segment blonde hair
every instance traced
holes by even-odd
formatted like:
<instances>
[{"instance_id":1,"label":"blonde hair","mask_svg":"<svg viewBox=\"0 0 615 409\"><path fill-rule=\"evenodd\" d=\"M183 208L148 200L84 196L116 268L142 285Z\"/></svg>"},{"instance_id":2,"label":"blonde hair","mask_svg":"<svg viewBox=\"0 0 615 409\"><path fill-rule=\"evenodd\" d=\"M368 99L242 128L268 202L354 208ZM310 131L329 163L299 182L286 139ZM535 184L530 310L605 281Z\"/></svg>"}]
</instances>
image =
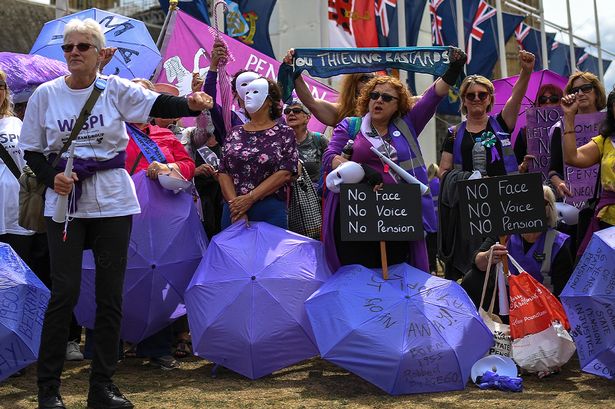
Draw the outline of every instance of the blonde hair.
<instances>
[{"instance_id":1,"label":"blonde hair","mask_svg":"<svg viewBox=\"0 0 615 409\"><path fill-rule=\"evenodd\" d=\"M105 47L105 38L100 24L93 19L89 18L82 20L74 18L68 22L64 28L63 36L65 40L70 34L77 33L91 36L93 45L97 47L98 51Z\"/></svg>"},{"instance_id":2,"label":"blonde hair","mask_svg":"<svg viewBox=\"0 0 615 409\"><path fill-rule=\"evenodd\" d=\"M550 228L555 228L557 224L557 212L555 204L555 196L551 188L547 186L543 186L543 190L544 198L548 201L548 205L546 207L546 211L547 223Z\"/></svg>"},{"instance_id":3,"label":"blonde hair","mask_svg":"<svg viewBox=\"0 0 615 409\"><path fill-rule=\"evenodd\" d=\"M571 75L570 76L567 84L564 91L566 95L570 94L574 81L580 78L588 82L592 85L594 90L596 94L595 102L596 110L600 111L606 107L606 93L604 87L597 76L590 72L584 71L578 71Z\"/></svg>"},{"instance_id":4,"label":"blonde hair","mask_svg":"<svg viewBox=\"0 0 615 409\"><path fill-rule=\"evenodd\" d=\"M365 73L357 73L355 74L348 74L343 76L341 84L340 93L337 100L339 104L338 115L337 122L338 122L347 117L356 116L356 109L358 84Z\"/></svg>"},{"instance_id":5,"label":"blonde hair","mask_svg":"<svg viewBox=\"0 0 615 409\"><path fill-rule=\"evenodd\" d=\"M0 103L0 117L14 116L12 101L11 100L10 92L7 80L7 76L4 71L0 70L0 77L6 84L6 88L4 98Z\"/></svg>"},{"instance_id":6,"label":"blonde hair","mask_svg":"<svg viewBox=\"0 0 615 409\"><path fill-rule=\"evenodd\" d=\"M492 110L494 102L494 87L492 82L487 78L481 75L468 75L463 81L460 87L459 94L460 92L461 103L460 105L462 114L467 115L467 109L464 104L465 96L468 90L471 85L477 85L482 86L486 88L489 94L490 99L490 103L487 108L487 112L490 112Z\"/></svg>"},{"instance_id":7,"label":"blonde hair","mask_svg":"<svg viewBox=\"0 0 615 409\"><path fill-rule=\"evenodd\" d=\"M431 163L428 168L427 171L428 180L430 180L438 176L439 172L439 166L436 164L435 163Z\"/></svg>"},{"instance_id":8,"label":"blonde hair","mask_svg":"<svg viewBox=\"0 0 615 409\"><path fill-rule=\"evenodd\" d=\"M370 99L369 95L377 85L389 84L396 90L399 96L398 103L398 108L397 115L404 116L412 107L412 97L409 91L397 78L390 76L381 76L372 78L363 88L356 103L356 112L359 116L363 116L368 112Z\"/></svg>"}]
</instances>

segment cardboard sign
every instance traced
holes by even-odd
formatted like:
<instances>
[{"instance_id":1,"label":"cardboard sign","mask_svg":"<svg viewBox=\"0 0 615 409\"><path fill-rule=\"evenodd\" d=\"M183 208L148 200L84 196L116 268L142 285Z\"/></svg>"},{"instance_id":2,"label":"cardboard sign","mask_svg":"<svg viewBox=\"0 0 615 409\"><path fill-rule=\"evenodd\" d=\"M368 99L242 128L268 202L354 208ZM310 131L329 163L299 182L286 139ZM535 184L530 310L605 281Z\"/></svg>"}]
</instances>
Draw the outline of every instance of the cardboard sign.
<instances>
[{"instance_id":1,"label":"cardboard sign","mask_svg":"<svg viewBox=\"0 0 615 409\"><path fill-rule=\"evenodd\" d=\"M341 240L346 241L401 241L420 240L424 238L421 208L420 186L412 184L385 185L382 190L374 192L371 186L364 184L346 184L341 186L340 199Z\"/></svg>"},{"instance_id":2,"label":"cardboard sign","mask_svg":"<svg viewBox=\"0 0 615 409\"><path fill-rule=\"evenodd\" d=\"M562 115L561 107L549 107L545 108L531 108L526 111L526 118L527 124L526 128L527 154L536 157L529 163L529 171L542 173L543 181L548 180L548 175L550 164L551 153L550 148L551 140L549 131L552 126L559 121Z\"/></svg>"},{"instance_id":3,"label":"cardboard sign","mask_svg":"<svg viewBox=\"0 0 615 409\"><path fill-rule=\"evenodd\" d=\"M511 175L486 178L475 180L467 180L458 182L460 205L460 218L465 234L469 236L492 237L520 233L543 231L547 229L546 215L541 177L539 173L527 173L529 174Z\"/></svg>"}]
</instances>

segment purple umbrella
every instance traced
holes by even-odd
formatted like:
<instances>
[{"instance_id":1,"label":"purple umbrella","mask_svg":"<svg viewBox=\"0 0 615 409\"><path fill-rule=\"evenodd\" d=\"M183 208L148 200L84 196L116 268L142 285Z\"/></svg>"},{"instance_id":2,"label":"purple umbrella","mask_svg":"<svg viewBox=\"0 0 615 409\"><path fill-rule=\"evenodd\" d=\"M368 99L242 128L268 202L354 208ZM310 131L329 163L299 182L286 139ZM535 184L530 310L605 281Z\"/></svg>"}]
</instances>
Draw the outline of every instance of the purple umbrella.
<instances>
[{"instance_id":1,"label":"purple umbrella","mask_svg":"<svg viewBox=\"0 0 615 409\"><path fill-rule=\"evenodd\" d=\"M68 74L67 65L63 62L37 55L32 55L7 52L0 52L0 69L7 74L7 83L10 89L12 99L14 103L21 103L27 101L30 96L39 85L43 83L64 75Z\"/></svg>"},{"instance_id":2,"label":"purple umbrella","mask_svg":"<svg viewBox=\"0 0 615 409\"><path fill-rule=\"evenodd\" d=\"M258 378L318 354L310 325L305 312L304 302L330 275L324 256L322 243L262 222L252 222L249 227L242 222L237 222L214 237L204 258L186 292L186 305L195 354L221 365L252 379Z\"/></svg>"},{"instance_id":3,"label":"purple umbrella","mask_svg":"<svg viewBox=\"0 0 615 409\"><path fill-rule=\"evenodd\" d=\"M133 176L141 208L141 214L133 216L133 224L128 254L128 260L123 293L123 315L121 333L123 339L133 342L138 342L157 332L185 313L183 302L184 292L203 256L207 246L207 239L191 194L183 193L176 194L161 187L158 182L147 178L143 170ZM81 294L75 310L76 317L81 324L89 328L94 328L96 306L94 292L95 267L92 252L88 250L84 254Z\"/></svg>"},{"instance_id":4,"label":"purple umbrella","mask_svg":"<svg viewBox=\"0 0 615 409\"><path fill-rule=\"evenodd\" d=\"M493 336L479 316L474 305L466 293L457 283L436 277L405 264L400 264L389 267L389 279L384 281L380 270L372 270L360 265L343 266L318 290L305 303L321 357L342 367L372 383L391 395L458 390L464 389L474 363L486 353L493 344Z\"/></svg>"},{"instance_id":5,"label":"purple umbrella","mask_svg":"<svg viewBox=\"0 0 615 409\"><path fill-rule=\"evenodd\" d=\"M574 272L560 296L561 301L566 311L571 327L570 333L575 342L581 367L583 371L610 379L615 379L615 275L612 270L615 263L615 226L594 233Z\"/></svg>"},{"instance_id":6,"label":"purple umbrella","mask_svg":"<svg viewBox=\"0 0 615 409\"><path fill-rule=\"evenodd\" d=\"M531 74L527 90L521 104L515 128L512 134L513 138L517 136L519 130L526 125L526 117L525 113L528 108L534 107L537 94L541 86L547 84L553 84L563 90L567 83L568 79L550 70L535 71ZM517 82L519 75L500 79L493 82L495 89L495 101L491 113L494 114L501 112L504 106L511 95L513 86Z\"/></svg>"},{"instance_id":7,"label":"purple umbrella","mask_svg":"<svg viewBox=\"0 0 615 409\"><path fill-rule=\"evenodd\" d=\"M21 259L8 244L0 243L0 381L6 378L37 360L44 314L50 297L50 292L32 271Z\"/></svg>"}]
</instances>

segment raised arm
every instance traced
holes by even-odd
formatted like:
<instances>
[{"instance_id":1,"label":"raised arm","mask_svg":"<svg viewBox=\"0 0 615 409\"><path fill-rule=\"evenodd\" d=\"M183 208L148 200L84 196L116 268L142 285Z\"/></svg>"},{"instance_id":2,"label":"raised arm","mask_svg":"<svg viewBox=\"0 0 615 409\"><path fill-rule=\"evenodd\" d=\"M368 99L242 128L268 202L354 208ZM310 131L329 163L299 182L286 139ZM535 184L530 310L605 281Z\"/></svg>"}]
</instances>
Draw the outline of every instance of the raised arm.
<instances>
[{"instance_id":1,"label":"raised arm","mask_svg":"<svg viewBox=\"0 0 615 409\"><path fill-rule=\"evenodd\" d=\"M511 132L515 127L521 104L522 101L526 93L530 78L535 62L535 56L528 51L520 50L519 53L519 60L521 67L519 78L513 87L511 95L504 106L502 112L502 116L508 128Z\"/></svg>"},{"instance_id":2,"label":"raised arm","mask_svg":"<svg viewBox=\"0 0 615 409\"><path fill-rule=\"evenodd\" d=\"M574 129L575 116L578 110L578 102L576 99L576 94L571 94L563 97L561 103L564 113L563 149L564 163L581 168L590 167L600 161L600 150L598 146L594 141L590 141L577 149L576 142L576 134Z\"/></svg>"}]
</instances>

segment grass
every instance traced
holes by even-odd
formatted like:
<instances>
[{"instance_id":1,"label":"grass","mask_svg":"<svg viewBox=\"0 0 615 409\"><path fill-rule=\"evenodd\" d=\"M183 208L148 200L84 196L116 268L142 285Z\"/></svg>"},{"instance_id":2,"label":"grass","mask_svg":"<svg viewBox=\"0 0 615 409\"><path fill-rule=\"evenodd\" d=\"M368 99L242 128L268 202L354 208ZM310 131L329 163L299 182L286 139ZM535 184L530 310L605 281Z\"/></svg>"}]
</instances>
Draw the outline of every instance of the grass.
<instances>
[{"instance_id":1,"label":"grass","mask_svg":"<svg viewBox=\"0 0 615 409\"><path fill-rule=\"evenodd\" d=\"M212 363L196 358L183 360L181 369L170 371L150 368L145 360L138 358L128 358L120 363L115 378L117 384L138 409L246 408L441 408L454 409L459 408L482 409L494 407L539 409L564 407L576 409L593 408L615 408L615 382L581 372L577 360L570 361L559 374L543 379L530 375L524 376L524 390L521 394L479 389L470 383L464 391L402 396L390 396L358 377L325 361L316 358L279 371L269 376L253 381L220 367L216 377L212 377ZM31 366L22 377L9 379L0 384L0 408L15 409L36 408L36 390L35 367ZM89 361L66 364L61 391L68 409L86 409Z\"/></svg>"}]
</instances>

